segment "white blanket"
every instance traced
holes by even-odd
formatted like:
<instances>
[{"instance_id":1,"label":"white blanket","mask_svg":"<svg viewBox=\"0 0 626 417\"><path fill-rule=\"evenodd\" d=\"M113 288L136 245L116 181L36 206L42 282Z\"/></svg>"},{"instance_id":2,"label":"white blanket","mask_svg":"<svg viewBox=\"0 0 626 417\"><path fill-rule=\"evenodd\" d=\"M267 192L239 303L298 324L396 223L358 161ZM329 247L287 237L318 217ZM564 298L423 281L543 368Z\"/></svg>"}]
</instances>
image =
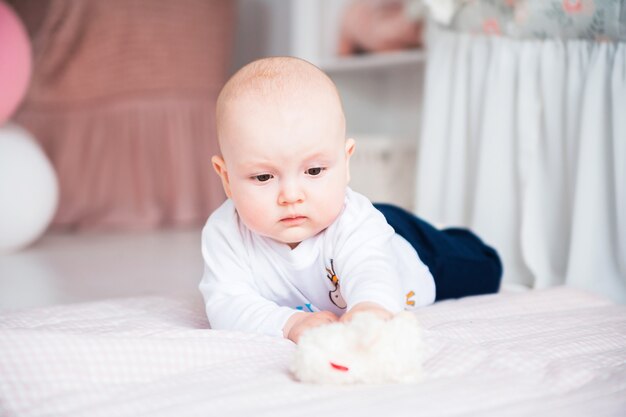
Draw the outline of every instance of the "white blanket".
<instances>
[{"instance_id":1,"label":"white blanket","mask_svg":"<svg viewBox=\"0 0 626 417\"><path fill-rule=\"evenodd\" d=\"M426 379L419 384L334 387L297 383L287 370L295 347L290 341L258 335L209 330L200 299L197 295L182 299L151 297L114 300L0 314L0 416L107 416L171 416L182 417L205 416L298 416L518 416L626 416L626 307L574 289L561 288L524 293L483 296L438 303L415 312L425 329L428 350L425 365Z\"/></svg>"}]
</instances>

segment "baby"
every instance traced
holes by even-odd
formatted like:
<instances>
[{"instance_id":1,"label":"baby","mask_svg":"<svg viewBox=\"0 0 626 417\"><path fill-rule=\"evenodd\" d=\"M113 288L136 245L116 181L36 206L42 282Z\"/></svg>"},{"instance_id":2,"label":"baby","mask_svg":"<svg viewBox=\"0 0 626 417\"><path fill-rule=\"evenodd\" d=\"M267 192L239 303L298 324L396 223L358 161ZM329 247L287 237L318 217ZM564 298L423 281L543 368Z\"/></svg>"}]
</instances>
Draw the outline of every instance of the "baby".
<instances>
[{"instance_id":1,"label":"baby","mask_svg":"<svg viewBox=\"0 0 626 417\"><path fill-rule=\"evenodd\" d=\"M437 230L409 213L389 205L374 206L368 199L348 188L350 158L355 149L355 140L346 138L346 124L341 101L334 83L314 65L296 58L276 57L255 61L240 69L224 86L218 98L216 116L220 155L212 158L213 167L220 177L228 200L210 216L202 232L202 252L206 267L199 287L205 299L207 316L213 329L232 329L285 337L296 342L307 329L336 321L348 321L357 313L367 311L388 319L402 310L428 305L439 299L497 291L502 270L497 254L468 231L460 229Z\"/></svg>"}]
</instances>

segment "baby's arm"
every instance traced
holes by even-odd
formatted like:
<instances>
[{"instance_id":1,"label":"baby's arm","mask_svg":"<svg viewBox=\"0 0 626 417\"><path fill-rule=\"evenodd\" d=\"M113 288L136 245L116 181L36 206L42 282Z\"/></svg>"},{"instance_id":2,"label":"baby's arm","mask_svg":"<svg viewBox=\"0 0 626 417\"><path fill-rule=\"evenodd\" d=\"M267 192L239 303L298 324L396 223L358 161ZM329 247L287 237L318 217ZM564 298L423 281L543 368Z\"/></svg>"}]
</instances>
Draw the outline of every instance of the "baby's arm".
<instances>
[{"instance_id":1,"label":"baby's arm","mask_svg":"<svg viewBox=\"0 0 626 417\"><path fill-rule=\"evenodd\" d=\"M283 333L284 337L290 339L297 344L301 336L306 330L323 325L338 321L338 317L333 313L329 311L321 311L319 312L305 313L303 312L294 314L287 322L283 329Z\"/></svg>"},{"instance_id":2,"label":"baby's arm","mask_svg":"<svg viewBox=\"0 0 626 417\"><path fill-rule=\"evenodd\" d=\"M334 263L341 288L342 295L347 304L348 309L341 318L342 322L350 321L357 313L369 312L386 319L403 310L404 304L402 284L396 268L396 261L392 242L395 232L387 223L384 216L364 197L352 192L347 208L340 221L336 223L330 231L334 237Z\"/></svg>"},{"instance_id":3,"label":"baby's arm","mask_svg":"<svg viewBox=\"0 0 626 417\"><path fill-rule=\"evenodd\" d=\"M202 253L205 263L204 274L199 288L204 298L206 313L212 328L253 332L282 337L285 324L298 310L279 304L273 300L265 298L259 291L259 283L262 278L255 275L251 268L248 258L248 250L238 231L238 222L228 218L228 213L219 208L216 214L212 215L203 231L202 238ZM231 217L236 216L232 211Z\"/></svg>"}]
</instances>

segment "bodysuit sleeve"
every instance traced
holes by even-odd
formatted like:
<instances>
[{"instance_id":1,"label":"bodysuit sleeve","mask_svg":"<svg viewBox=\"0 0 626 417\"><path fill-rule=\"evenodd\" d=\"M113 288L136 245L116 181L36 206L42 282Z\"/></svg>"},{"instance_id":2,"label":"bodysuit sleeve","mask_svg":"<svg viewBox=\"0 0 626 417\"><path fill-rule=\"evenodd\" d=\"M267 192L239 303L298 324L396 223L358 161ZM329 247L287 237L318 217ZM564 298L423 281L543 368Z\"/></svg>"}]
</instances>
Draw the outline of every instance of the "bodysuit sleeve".
<instances>
[{"instance_id":1,"label":"bodysuit sleeve","mask_svg":"<svg viewBox=\"0 0 626 417\"><path fill-rule=\"evenodd\" d=\"M398 313L404 309L404 298L401 278L398 276L393 249L392 239L395 233L393 229L387 223L383 215L364 197L356 193L351 192L341 216L329 232L333 234L335 266L341 289L341 293L347 305L347 311L360 302L374 302L394 313Z\"/></svg>"},{"instance_id":2,"label":"bodysuit sleeve","mask_svg":"<svg viewBox=\"0 0 626 417\"><path fill-rule=\"evenodd\" d=\"M297 311L290 308L281 306L259 295L249 263L246 249L238 227L234 210L232 215L224 210L213 214L202 231L202 253L204 260L204 272L199 288L204 298L207 316L212 329L226 329L261 333L273 336L283 336L282 330L286 322Z\"/></svg>"}]
</instances>

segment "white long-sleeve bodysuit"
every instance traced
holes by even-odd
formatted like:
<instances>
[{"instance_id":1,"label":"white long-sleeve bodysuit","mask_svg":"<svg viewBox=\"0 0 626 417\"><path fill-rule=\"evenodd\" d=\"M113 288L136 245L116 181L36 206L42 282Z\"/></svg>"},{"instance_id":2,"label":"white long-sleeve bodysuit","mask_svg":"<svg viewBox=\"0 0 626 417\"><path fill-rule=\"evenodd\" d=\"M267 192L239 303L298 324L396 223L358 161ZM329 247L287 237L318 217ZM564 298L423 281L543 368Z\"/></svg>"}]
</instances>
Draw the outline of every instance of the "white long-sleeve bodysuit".
<instances>
[{"instance_id":1,"label":"white long-sleeve bodysuit","mask_svg":"<svg viewBox=\"0 0 626 417\"><path fill-rule=\"evenodd\" d=\"M388 225L384 217L367 198L347 188L344 210L329 227L317 235L302 242L293 250L287 245L252 232L242 223L231 200L227 201L210 216L202 232L202 251L205 267L200 289L204 297L208 319L213 329L230 329L282 336L282 329L289 318L298 311L313 312L326 310L341 315L359 302L376 302L393 313L433 303L435 296L435 285L431 273L419 258L414 248Z\"/></svg>"}]
</instances>

